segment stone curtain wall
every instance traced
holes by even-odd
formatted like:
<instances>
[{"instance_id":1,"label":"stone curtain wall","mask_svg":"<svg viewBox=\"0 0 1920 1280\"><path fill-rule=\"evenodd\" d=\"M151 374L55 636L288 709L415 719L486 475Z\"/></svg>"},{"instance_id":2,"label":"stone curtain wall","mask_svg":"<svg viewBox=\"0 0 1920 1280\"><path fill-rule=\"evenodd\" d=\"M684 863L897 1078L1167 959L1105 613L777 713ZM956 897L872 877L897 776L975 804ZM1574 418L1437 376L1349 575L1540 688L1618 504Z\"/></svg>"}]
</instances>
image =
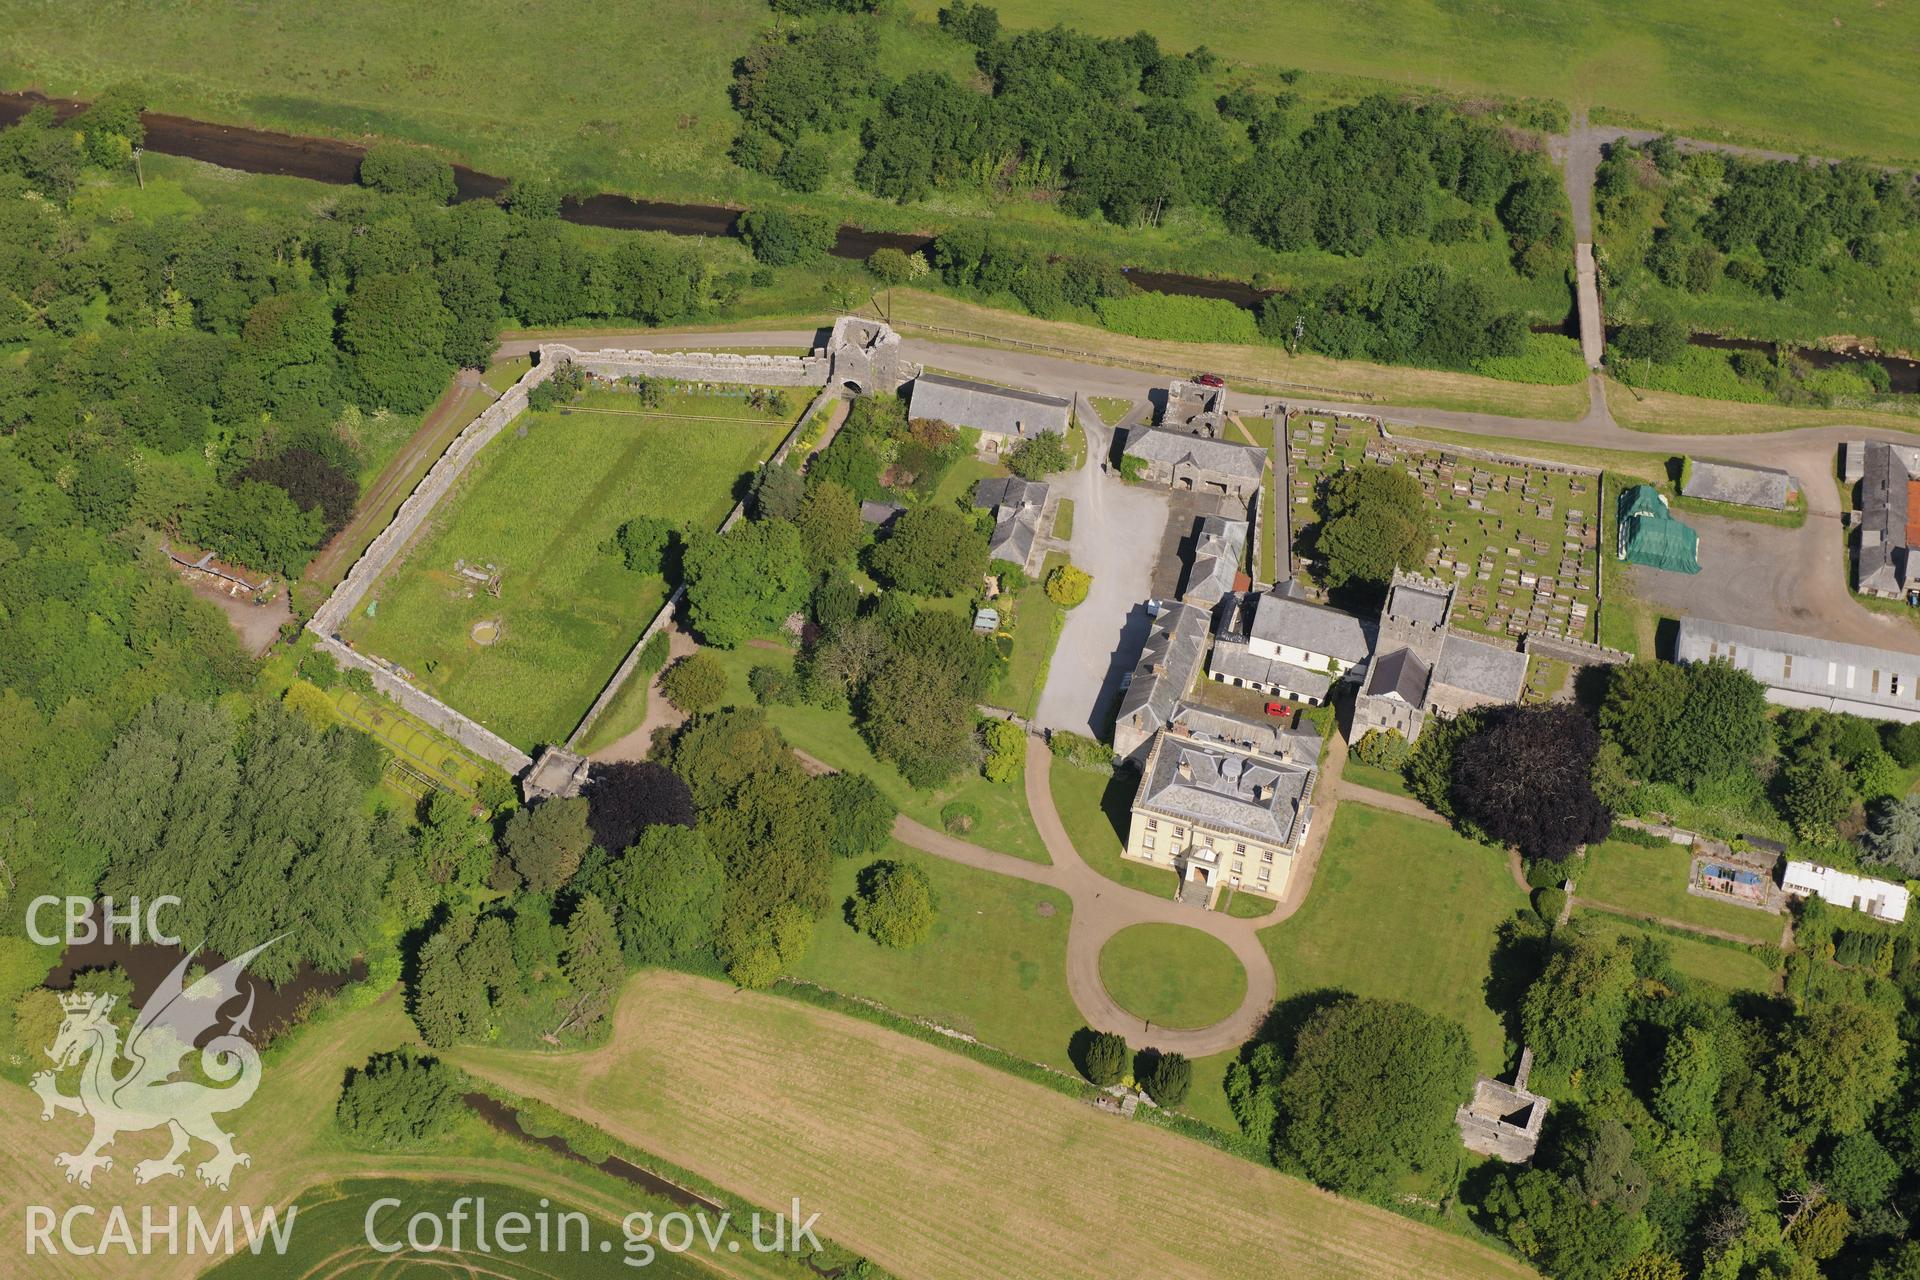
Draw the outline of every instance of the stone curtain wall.
<instances>
[{"instance_id":1,"label":"stone curtain wall","mask_svg":"<svg viewBox=\"0 0 1920 1280\"><path fill-rule=\"evenodd\" d=\"M478 453L527 408L530 390L548 379L563 360L602 377L638 376L753 385L824 387L834 370L834 355L817 348L806 357L743 355L716 352L582 351L566 344L541 344L537 362L492 405L464 429L402 504L390 525L377 536L307 625L342 667L368 671L381 693L468 749L517 775L533 763L525 753L417 686L400 678L378 656L358 653L339 638L340 628L428 519ZM683 595L677 587L636 643L568 742L578 743L631 675L644 642L667 623ZM824 389L778 448L773 459L782 461L807 423L837 397ZM899 340L884 325L866 321L873 344L894 356ZM854 325L845 316L835 325L835 349L850 348ZM723 531L743 516L738 503L721 526Z\"/></svg>"},{"instance_id":2,"label":"stone curtain wall","mask_svg":"<svg viewBox=\"0 0 1920 1280\"><path fill-rule=\"evenodd\" d=\"M1541 633L1529 632L1522 637L1521 649L1529 654L1568 662L1576 666L1601 665L1622 665L1633 661L1633 655L1620 650L1580 640Z\"/></svg>"},{"instance_id":3,"label":"stone curtain wall","mask_svg":"<svg viewBox=\"0 0 1920 1280\"><path fill-rule=\"evenodd\" d=\"M552 376L554 367L543 360L531 369L460 433L399 508L392 523L375 538L307 626L322 636L336 636L347 617L357 608L372 586L426 520L480 450L526 409L530 390Z\"/></svg>"},{"instance_id":4,"label":"stone curtain wall","mask_svg":"<svg viewBox=\"0 0 1920 1280\"><path fill-rule=\"evenodd\" d=\"M565 344L543 344L539 349L541 366L567 360L589 373L605 378L636 376L691 382L710 382L770 386L823 386L829 377L831 360L823 350L804 357L692 351L660 353L644 350L615 350L581 351Z\"/></svg>"},{"instance_id":5,"label":"stone curtain wall","mask_svg":"<svg viewBox=\"0 0 1920 1280\"><path fill-rule=\"evenodd\" d=\"M331 654L342 669L359 669L369 673L377 690L406 710L475 754L506 770L511 775L518 775L532 765L531 758L510 743L416 686L398 677L378 659L357 652L335 637L322 635L315 646Z\"/></svg>"},{"instance_id":6,"label":"stone curtain wall","mask_svg":"<svg viewBox=\"0 0 1920 1280\"><path fill-rule=\"evenodd\" d=\"M375 582L421 528L479 451L526 409L530 390L552 376L554 366L543 362L534 366L459 434L399 508L392 523L375 538L328 599L306 625L320 637L319 647L332 654L342 667L367 671L381 693L473 752L516 775L532 763L528 756L508 742L395 674L379 659L358 653L337 636L342 625L365 598Z\"/></svg>"}]
</instances>

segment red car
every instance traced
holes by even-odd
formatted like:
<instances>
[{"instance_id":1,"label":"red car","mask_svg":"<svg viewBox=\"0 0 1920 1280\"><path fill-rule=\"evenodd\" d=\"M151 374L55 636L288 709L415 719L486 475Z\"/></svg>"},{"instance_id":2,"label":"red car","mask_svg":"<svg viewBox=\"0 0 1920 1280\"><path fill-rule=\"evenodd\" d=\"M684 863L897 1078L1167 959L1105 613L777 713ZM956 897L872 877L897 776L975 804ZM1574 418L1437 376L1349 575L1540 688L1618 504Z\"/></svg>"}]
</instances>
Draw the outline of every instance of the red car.
<instances>
[{"instance_id":1,"label":"red car","mask_svg":"<svg viewBox=\"0 0 1920 1280\"><path fill-rule=\"evenodd\" d=\"M1204 386L1219 388L1225 385L1223 377L1217 374L1209 373L1199 373L1194 375L1193 381Z\"/></svg>"},{"instance_id":2,"label":"red car","mask_svg":"<svg viewBox=\"0 0 1920 1280\"><path fill-rule=\"evenodd\" d=\"M1265 712L1268 716L1281 717L1288 716L1292 710L1287 703L1270 701L1265 704Z\"/></svg>"}]
</instances>

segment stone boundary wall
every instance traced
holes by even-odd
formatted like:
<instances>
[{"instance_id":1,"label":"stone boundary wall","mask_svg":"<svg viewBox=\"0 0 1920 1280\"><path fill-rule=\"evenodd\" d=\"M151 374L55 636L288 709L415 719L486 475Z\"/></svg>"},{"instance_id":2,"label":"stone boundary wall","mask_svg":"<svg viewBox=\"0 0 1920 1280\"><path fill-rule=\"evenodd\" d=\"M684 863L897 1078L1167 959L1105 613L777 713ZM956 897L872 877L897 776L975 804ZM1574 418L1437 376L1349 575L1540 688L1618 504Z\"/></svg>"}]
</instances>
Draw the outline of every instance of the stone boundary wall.
<instances>
[{"instance_id":1,"label":"stone boundary wall","mask_svg":"<svg viewBox=\"0 0 1920 1280\"><path fill-rule=\"evenodd\" d=\"M1381 424L1381 437L1396 451L1430 451L1443 452L1485 461L1507 464L1517 464L1570 475L1598 477L1604 473L1602 468L1534 457L1521 453L1494 450L1413 436L1403 438L1392 435L1386 424Z\"/></svg>"},{"instance_id":2,"label":"stone boundary wall","mask_svg":"<svg viewBox=\"0 0 1920 1280\"><path fill-rule=\"evenodd\" d=\"M531 758L507 741L395 674L379 659L358 653L339 638L338 631L381 575L415 535L480 450L526 409L530 390L553 375L552 364L536 364L459 434L403 503L390 524L369 545L307 625L319 638L318 647L332 654L341 667L367 671L381 693L461 745L516 775L531 765Z\"/></svg>"},{"instance_id":3,"label":"stone boundary wall","mask_svg":"<svg viewBox=\"0 0 1920 1280\"><path fill-rule=\"evenodd\" d=\"M607 350L583 351L564 344L542 344L538 353L541 366L568 360L586 372L605 378L640 376L691 382L712 382L770 386L825 386L833 363L825 350L816 347L809 356L743 355L737 353L692 351L658 353L648 350Z\"/></svg>"},{"instance_id":4,"label":"stone boundary wall","mask_svg":"<svg viewBox=\"0 0 1920 1280\"><path fill-rule=\"evenodd\" d=\"M506 770L511 775L517 775L532 765L531 758L510 743L394 673L379 659L355 651L336 637L322 634L315 647L331 654L341 668L367 671L379 692L468 750Z\"/></svg>"},{"instance_id":5,"label":"stone boundary wall","mask_svg":"<svg viewBox=\"0 0 1920 1280\"><path fill-rule=\"evenodd\" d=\"M398 675L378 656L360 654L339 638L340 628L427 520L480 451L527 408L530 390L547 380L563 360L604 378L637 375L696 381L792 386L825 386L833 369L833 357L818 347L807 357L742 355L717 352L584 351L565 344L540 345L537 360L524 375L460 433L399 508L390 524L374 539L306 626L342 667L367 671L380 692L468 749L517 775L531 767L532 759L510 743ZM581 740L630 676L648 639L666 625L685 594L677 587L648 625L567 742L569 746ZM773 461L783 461L807 424L837 396L823 388L774 452ZM744 516L744 503L737 503L719 528L724 532Z\"/></svg>"},{"instance_id":6,"label":"stone boundary wall","mask_svg":"<svg viewBox=\"0 0 1920 1280\"><path fill-rule=\"evenodd\" d=\"M1633 661L1633 655L1617 649L1593 643L1541 633L1529 632L1522 636L1521 647L1525 653L1569 662L1575 665L1623 665Z\"/></svg>"},{"instance_id":7,"label":"stone boundary wall","mask_svg":"<svg viewBox=\"0 0 1920 1280\"><path fill-rule=\"evenodd\" d=\"M552 376L553 366L544 362L533 365L518 381L461 432L398 509L392 522L374 539L307 625L322 637L334 637L377 580L418 530L480 450L526 409L530 390Z\"/></svg>"},{"instance_id":8,"label":"stone boundary wall","mask_svg":"<svg viewBox=\"0 0 1920 1280\"><path fill-rule=\"evenodd\" d=\"M667 625L684 597L684 586L676 586L649 624L643 631L598 697L564 744L570 751L577 748L635 671L642 651L649 639ZM822 390L769 458L770 463L782 464L810 421L838 398L833 390ZM744 517L745 504L739 501L718 528L724 533Z\"/></svg>"}]
</instances>

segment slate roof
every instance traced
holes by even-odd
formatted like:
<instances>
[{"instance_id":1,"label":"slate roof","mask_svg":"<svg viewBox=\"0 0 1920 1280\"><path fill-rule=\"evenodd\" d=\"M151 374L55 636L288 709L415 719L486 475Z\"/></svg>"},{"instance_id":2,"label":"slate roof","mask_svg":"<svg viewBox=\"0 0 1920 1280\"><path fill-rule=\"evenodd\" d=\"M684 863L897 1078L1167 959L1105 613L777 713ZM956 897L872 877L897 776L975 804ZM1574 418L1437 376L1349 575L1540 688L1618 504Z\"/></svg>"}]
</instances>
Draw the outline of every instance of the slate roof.
<instances>
[{"instance_id":1,"label":"slate roof","mask_svg":"<svg viewBox=\"0 0 1920 1280\"><path fill-rule=\"evenodd\" d=\"M1200 669L1207 642L1209 611L1181 603L1168 603L1154 620L1130 685L1122 696L1116 719L1133 723L1146 733L1164 727L1169 722L1179 699L1191 689Z\"/></svg>"},{"instance_id":2,"label":"slate roof","mask_svg":"<svg viewBox=\"0 0 1920 1280\"><path fill-rule=\"evenodd\" d=\"M908 415L916 419L930 419L1001 435L1031 435L1043 431L1066 433L1071 407L1069 400L1058 397L922 372L913 382Z\"/></svg>"},{"instance_id":3,"label":"slate roof","mask_svg":"<svg viewBox=\"0 0 1920 1280\"><path fill-rule=\"evenodd\" d=\"M1819 638L1683 616L1678 627L1674 654L1679 661L1727 660L1768 686L1771 699L1784 705L1844 710L1864 715L1908 721L1920 720L1920 656Z\"/></svg>"},{"instance_id":4,"label":"slate roof","mask_svg":"<svg viewBox=\"0 0 1920 1280\"><path fill-rule=\"evenodd\" d=\"M1736 463L1693 459L1682 492L1687 497L1756 507L1779 511L1785 510L1792 487L1791 475L1780 469Z\"/></svg>"},{"instance_id":5,"label":"slate roof","mask_svg":"<svg viewBox=\"0 0 1920 1280\"><path fill-rule=\"evenodd\" d=\"M993 508L1003 506L1031 505L1035 507L1043 506L1050 491L1047 482L1030 480L1011 475L1002 477L987 477L978 482L973 492L973 505L978 508Z\"/></svg>"},{"instance_id":6,"label":"slate roof","mask_svg":"<svg viewBox=\"0 0 1920 1280\"><path fill-rule=\"evenodd\" d=\"M1524 686L1528 663L1527 655L1512 649L1472 639L1459 633L1449 632L1433 672L1433 682L1503 703L1517 701Z\"/></svg>"},{"instance_id":7,"label":"slate roof","mask_svg":"<svg viewBox=\"0 0 1920 1280\"><path fill-rule=\"evenodd\" d=\"M1123 452L1150 462L1174 466L1189 462L1198 468L1220 474L1257 480L1263 476L1268 452L1260 447L1206 438L1158 428L1141 428L1129 433Z\"/></svg>"},{"instance_id":8,"label":"slate roof","mask_svg":"<svg viewBox=\"0 0 1920 1280\"><path fill-rule=\"evenodd\" d=\"M1037 538L1037 513L1031 508L1001 508L989 541L990 558L1010 561L1024 565L1030 556Z\"/></svg>"},{"instance_id":9,"label":"slate roof","mask_svg":"<svg viewBox=\"0 0 1920 1280\"><path fill-rule=\"evenodd\" d=\"M1244 556L1249 527L1246 521L1229 520L1218 515L1202 517L1198 522L1193 557L1186 576L1182 599L1212 607L1232 591Z\"/></svg>"},{"instance_id":10,"label":"slate roof","mask_svg":"<svg viewBox=\"0 0 1920 1280\"><path fill-rule=\"evenodd\" d=\"M1908 536L1911 483L1916 473L1920 473L1920 449L1870 440L1861 446L1862 468L1859 507L1861 533L1857 572L1859 588L1891 595L1902 593L1914 576L1908 565L1909 551Z\"/></svg>"},{"instance_id":11,"label":"slate roof","mask_svg":"<svg viewBox=\"0 0 1920 1280\"><path fill-rule=\"evenodd\" d=\"M1307 809L1314 769L1216 744L1205 744L1162 732L1148 756L1136 802L1139 807L1199 825L1282 845L1292 845Z\"/></svg>"},{"instance_id":12,"label":"slate roof","mask_svg":"<svg viewBox=\"0 0 1920 1280\"><path fill-rule=\"evenodd\" d=\"M996 522L989 541L990 557L1025 564L1038 538L1038 523L1050 489L1046 483L1009 476L984 478L975 487L973 501L974 507L994 509Z\"/></svg>"},{"instance_id":13,"label":"slate roof","mask_svg":"<svg viewBox=\"0 0 1920 1280\"><path fill-rule=\"evenodd\" d=\"M1269 592L1256 597L1247 634L1254 638L1330 656L1349 666L1364 662L1372 650L1371 629L1358 617L1332 608Z\"/></svg>"},{"instance_id":14,"label":"slate roof","mask_svg":"<svg viewBox=\"0 0 1920 1280\"><path fill-rule=\"evenodd\" d=\"M1175 733L1189 733L1196 739L1209 740L1305 765L1314 765L1319 757L1322 739L1312 723L1301 715L1290 725L1286 719L1267 716L1255 718L1237 716L1199 704L1182 702L1176 708L1168 730Z\"/></svg>"},{"instance_id":15,"label":"slate roof","mask_svg":"<svg viewBox=\"0 0 1920 1280\"><path fill-rule=\"evenodd\" d=\"M1241 636L1217 638L1209 662L1210 673L1220 677L1288 689L1306 698L1324 699L1335 683L1335 677L1323 671L1317 671L1252 653Z\"/></svg>"},{"instance_id":16,"label":"slate roof","mask_svg":"<svg viewBox=\"0 0 1920 1280\"><path fill-rule=\"evenodd\" d=\"M1395 696L1415 708L1423 706L1431 671L1426 663L1410 649L1401 648L1374 659L1363 690L1363 696Z\"/></svg>"},{"instance_id":17,"label":"slate roof","mask_svg":"<svg viewBox=\"0 0 1920 1280\"><path fill-rule=\"evenodd\" d=\"M1383 612L1385 616L1423 626L1437 628L1445 624L1450 611L1451 589L1438 588L1416 577L1395 572Z\"/></svg>"}]
</instances>

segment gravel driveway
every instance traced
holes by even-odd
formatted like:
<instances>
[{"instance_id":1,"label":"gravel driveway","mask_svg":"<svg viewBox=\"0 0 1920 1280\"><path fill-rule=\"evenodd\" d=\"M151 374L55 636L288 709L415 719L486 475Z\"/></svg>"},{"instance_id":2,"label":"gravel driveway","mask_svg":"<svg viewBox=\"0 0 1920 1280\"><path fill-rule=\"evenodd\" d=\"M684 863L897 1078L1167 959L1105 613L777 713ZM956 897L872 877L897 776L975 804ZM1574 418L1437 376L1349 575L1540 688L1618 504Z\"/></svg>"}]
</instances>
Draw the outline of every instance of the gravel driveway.
<instances>
[{"instance_id":1,"label":"gravel driveway","mask_svg":"<svg viewBox=\"0 0 1920 1280\"><path fill-rule=\"evenodd\" d=\"M1079 417L1088 430L1088 460L1078 472L1050 480L1058 494L1075 502L1071 560L1094 576L1087 600L1067 614L1034 719L1039 726L1093 734L1101 733L1117 699L1120 676L1133 668L1146 638L1149 620L1145 608L1168 514L1166 493L1124 483L1115 475L1102 475L1100 465L1107 458L1112 434L1084 407Z\"/></svg>"}]
</instances>

